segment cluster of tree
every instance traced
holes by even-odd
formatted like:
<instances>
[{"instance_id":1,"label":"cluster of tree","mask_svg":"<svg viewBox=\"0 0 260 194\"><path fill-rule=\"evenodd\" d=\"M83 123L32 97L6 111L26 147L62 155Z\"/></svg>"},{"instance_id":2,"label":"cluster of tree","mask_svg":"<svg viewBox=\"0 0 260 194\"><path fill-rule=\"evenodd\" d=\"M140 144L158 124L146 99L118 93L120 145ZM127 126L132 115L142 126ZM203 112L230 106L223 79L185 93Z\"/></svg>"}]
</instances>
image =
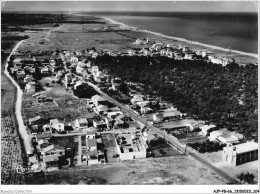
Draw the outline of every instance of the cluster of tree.
<instances>
[{"instance_id":1,"label":"cluster of tree","mask_svg":"<svg viewBox=\"0 0 260 194\"><path fill-rule=\"evenodd\" d=\"M120 56L114 57L107 55L97 57L95 63L99 66L101 70L107 70L110 75L118 77L127 82L136 82L144 84L144 94L156 95L164 101L171 102L182 112L187 113L193 117L205 120L213 123L221 127L228 127L230 130L235 129L242 133L247 137L252 133L257 133L257 91L258 85L257 80L257 66L252 64L241 66L235 63L230 64L225 67L220 65L198 60L194 61L190 60L177 60L165 57L125 56ZM243 101L243 105L239 104L239 99Z\"/></svg>"},{"instance_id":2,"label":"cluster of tree","mask_svg":"<svg viewBox=\"0 0 260 194\"><path fill-rule=\"evenodd\" d=\"M254 175L249 173L250 172L245 173L242 173L236 177L244 184L246 183L249 184L254 184L255 181L254 180L255 176Z\"/></svg>"},{"instance_id":3,"label":"cluster of tree","mask_svg":"<svg viewBox=\"0 0 260 194\"><path fill-rule=\"evenodd\" d=\"M93 88L85 84L83 84L79 86L74 90L73 91L74 95L80 98L90 98L95 95L98 94Z\"/></svg>"},{"instance_id":4,"label":"cluster of tree","mask_svg":"<svg viewBox=\"0 0 260 194\"><path fill-rule=\"evenodd\" d=\"M193 143L188 143L187 145L191 147L201 153L210 152L216 152L223 149L226 145L227 144L221 144L218 142L217 142L206 140L206 141L201 143L197 142Z\"/></svg>"},{"instance_id":5,"label":"cluster of tree","mask_svg":"<svg viewBox=\"0 0 260 194\"><path fill-rule=\"evenodd\" d=\"M9 12L11 13L4 12L6 13L2 13L2 23L5 25L15 25L19 26L26 25L47 24L57 25L61 23L74 23L79 24L90 23L97 23L102 24L106 22L99 20L99 18L90 16L82 16L72 15L60 13L51 14L45 13L39 13L35 14L29 13L19 13ZM28 26L23 28L28 29Z\"/></svg>"},{"instance_id":6,"label":"cluster of tree","mask_svg":"<svg viewBox=\"0 0 260 194\"><path fill-rule=\"evenodd\" d=\"M101 90L106 93L119 102L122 103L126 104L130 103L130 98L129 98L122 96L123 95L119 92L121 91L118 91L110 90L105 88Z\"/></svg>"},{"instance_id":7,"label":"cluster of tree","mask_svg":"<svg viewBox=\"0 0 260 194\"><path fill-rule=\"evenodd\" d=\"M166 140L160 137L161 138L157 138L153 139L149 142L149 146L150 148L163 147L164 145L168 145L167 144Z\"/></svg>"}]
</instances>

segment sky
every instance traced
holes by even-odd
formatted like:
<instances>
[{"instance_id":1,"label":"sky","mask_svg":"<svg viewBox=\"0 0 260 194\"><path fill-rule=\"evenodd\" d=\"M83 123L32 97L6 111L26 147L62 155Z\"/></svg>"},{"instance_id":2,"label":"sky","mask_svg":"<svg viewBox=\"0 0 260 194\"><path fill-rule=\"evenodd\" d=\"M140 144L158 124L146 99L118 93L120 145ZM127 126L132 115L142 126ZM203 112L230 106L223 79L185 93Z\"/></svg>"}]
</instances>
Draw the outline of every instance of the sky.
<instances>
[{"instance_id":1,"label":"sky","mask_svg":"<svg viewBox=\"0 0 260 194\"><path fill-rule=\"evenodd\" d=\"M210 12L258 12L258 6L257 1L210 1L188 1L184 2L178 1L166 1L162 2L156 1L100 1L7 1L3 2L2 0L1 5L1 10L4 11L196 11L201 12L205 11Z\"/></svg>"}]
</instances>

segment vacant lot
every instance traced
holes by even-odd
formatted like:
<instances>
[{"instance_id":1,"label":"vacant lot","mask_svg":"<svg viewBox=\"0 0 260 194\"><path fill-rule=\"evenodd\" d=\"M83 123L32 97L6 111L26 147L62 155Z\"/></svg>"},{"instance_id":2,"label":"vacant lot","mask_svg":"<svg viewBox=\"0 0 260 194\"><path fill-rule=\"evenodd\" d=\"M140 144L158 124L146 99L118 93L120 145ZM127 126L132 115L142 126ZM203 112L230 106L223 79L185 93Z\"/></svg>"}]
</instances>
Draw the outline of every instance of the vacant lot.
<instances>
[{"instance_id":1,"label":"vacant lot","mask_svg":"<svg viewBox=\"0 0 260 194\"><path fill-rule=\"evenodd\" d=\"M34 117L38 115L39 115L44 118L58 118L62 119L66 118L70 119L78 117L83 116L88 113L86 101L84 99L80 99L73 94L73 93L66 90L64 86L59 86L61 85L51 83L51 87L45 87L46 91L39 92L43 95L45 95L48 97L52 97L54 101L55 102L37 103L35 98L31 96L33 95L32 94L26 93L23 94L22 109L22 113L24 120ZM43 79L46 81L47 77Z\"/></svg>"},{"instance_id":2,"label":"vacant lot","mask_svg":"<svg viewBox=\"0 0 260 194\"><path fill-rule=\"evenodd\" d=\"M14 117L10 114L2 114L1 117L1 184L23 184L24 182L23 176L18 174L16 171L16 167L19 165L23 165L21 144L17 130L17 126Z\"/></svg>"},{"instance_id":3,"label":"vacant lot","mask_svg":"<svg viewBox=\"0 0 260 194\"><path fill-rule=\"evenodd\" d=\"M13 111L14 109L14 102L16 94L16 89L12 84L9 79L5 76L5 74L1 72L1 113L9 113Z\"/></svg>"},{"instance_id":4,"label":"vacant lot","mask_svg":"<svg viewBox=\"0 0 260 194\"><path fill-rule=\"evenodd\" d=\"M45 181L41 182L37 181L40 179L27 178L27 184L138 184L136 185L155 184L180 185L187 185L191 184L200 185L204 184L209 185L215 185L226 184L225 181L193 159L187 156L173 156L173 157L142 159L102 165L96 165L68 170L55 171L47 173Z\"/></svg>"},{"instance_id":5,"label":"vacant lot","mask_svg":"<svg viewBox=\"0 0 260 194\"><path fill-rule=\"evenodd\" d=\"M28 50L33 51L41 50L45 51L52 50L57 50L66 49L74 51L80 51L84 49L95 47L97 50L101 50L108 49L114 51L118 51L122 52L126 51L130 48L138 47L133 44L134 39L124 36L115 32L94 31L88 31L85 29L93 26L100 27L100 24L93 24L89 25L85 24L84 25L72 24L65 24L56 30L51 32L51 34L49 35L38 37L29 40L18 49L22 51Z\"/></svg>"},{"instance_id":6,"label":"vacant lot","mask_svg":"<svg viewBox=\"0 0 260 194\"><path fill-rule=\"evenodd\" d=\"M255 175L255 181L258 181L258 165L259 161L258 160L246 163L241 165L235 166L232 165L226 162L222 161L222 151L223 153L222 149L221 151L209 153L201 154L200 155L210 162L215 166L219 168L228 173L231 177L236 178L237 178L238 175L243 172L243 173L247 173L247 172L251 173Z\"/></svg>"}]
</instances>

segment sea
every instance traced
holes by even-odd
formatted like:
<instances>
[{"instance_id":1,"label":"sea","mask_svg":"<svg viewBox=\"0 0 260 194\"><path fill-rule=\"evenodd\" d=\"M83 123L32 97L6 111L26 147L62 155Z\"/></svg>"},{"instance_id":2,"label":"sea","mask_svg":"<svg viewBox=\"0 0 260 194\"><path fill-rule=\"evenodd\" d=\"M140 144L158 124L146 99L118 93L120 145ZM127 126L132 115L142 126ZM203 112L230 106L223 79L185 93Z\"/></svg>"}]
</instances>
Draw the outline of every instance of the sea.
<instances>
[{"instance_id":1,"label":"sea","mask_svg":"<svg viewBox=\"0 0 260 194\"><path fill-rule=\"evenodd\" d=\"M258 54L258 13L247 13L205 12L102 12L92 12L87 14L106 17L119 22L142 29L160 33L169 36L187 39L188 40L216 46L244 52Z\"/></svg>"}]
</instances>

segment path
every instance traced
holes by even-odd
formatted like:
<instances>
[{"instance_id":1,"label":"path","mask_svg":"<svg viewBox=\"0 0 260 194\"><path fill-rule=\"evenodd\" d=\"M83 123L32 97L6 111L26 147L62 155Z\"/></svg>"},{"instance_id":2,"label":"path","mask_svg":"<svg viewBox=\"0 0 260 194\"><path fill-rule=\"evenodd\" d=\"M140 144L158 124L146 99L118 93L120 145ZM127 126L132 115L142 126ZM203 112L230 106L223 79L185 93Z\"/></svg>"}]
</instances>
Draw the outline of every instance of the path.
<instances>
[{"instance_id":1,"label":"path","mask_svg":"<svg viewBox=\"0 0 260 194\"><path fill-rule=\"evenodd\" d=\"M28 133L24 124L24 123L21 112L22 100L22 93L23 93L19 86L16 82L10 75L8 71L7 72L8 63L10 60L10 58L13 54L25 40L21 40L21 41L17 43L8 57L7 60L4 73L11 81L13 85L17 88L17 94L15 106L15 112L18 123L19 128L19 132L24 142L25 149L27 153L31 153L32 148L30 144L30 137Z\"/></svg>"},{"instance_id":2,"label":"path","mask_svg":"<svg viewBox=\"0 0 260 194\"><path fill-rule=\"evenodd\" d=\"M16 81L12 78L7 70L8 64L9 61L14 52L15 52L24 41L35 38L36 37L31 37L31 38L19 41L13 49L6 61L5 70L4 72L6 76L12 83L17 89L17 96L15 106L15 111L16 117L18 122L19 132L24 142L23 141L25 148L27 154L31 153L33 149L30 143L31 138L26 129L26 127L24 124L24 123L21 112L22 104L22 95L23 93ZM50 35L51 32L63 26L62 24L61 26L60 26L49 31L48 32L47 36Z\"/></svg>"}]
</instances>

